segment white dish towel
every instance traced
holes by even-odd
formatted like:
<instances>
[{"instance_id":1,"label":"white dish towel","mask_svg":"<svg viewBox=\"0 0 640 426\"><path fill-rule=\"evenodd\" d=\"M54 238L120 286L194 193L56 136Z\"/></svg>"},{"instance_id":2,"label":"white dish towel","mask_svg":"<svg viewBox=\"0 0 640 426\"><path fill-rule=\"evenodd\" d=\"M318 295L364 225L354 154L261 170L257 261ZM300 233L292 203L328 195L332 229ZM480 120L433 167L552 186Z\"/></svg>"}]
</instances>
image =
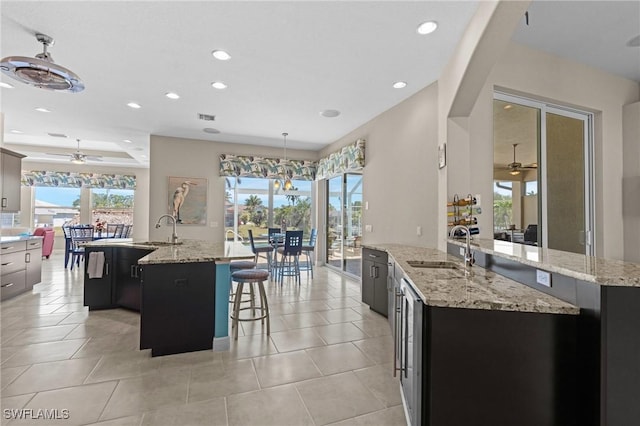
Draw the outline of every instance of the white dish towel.
<instances>
[{"instance_id":1,"label":"white dish towel","mask_svg":"<svg viewBox=\"0 0 640 426\"><path fill-rule=\"evenodd\" d=\"M96 252L90 252L89 257L87 268L87 272L90 279L95 278L102 278L103 275L104 263L105 260L104 253L105 252L100 251Z\"/></svg>"}]
</instances>

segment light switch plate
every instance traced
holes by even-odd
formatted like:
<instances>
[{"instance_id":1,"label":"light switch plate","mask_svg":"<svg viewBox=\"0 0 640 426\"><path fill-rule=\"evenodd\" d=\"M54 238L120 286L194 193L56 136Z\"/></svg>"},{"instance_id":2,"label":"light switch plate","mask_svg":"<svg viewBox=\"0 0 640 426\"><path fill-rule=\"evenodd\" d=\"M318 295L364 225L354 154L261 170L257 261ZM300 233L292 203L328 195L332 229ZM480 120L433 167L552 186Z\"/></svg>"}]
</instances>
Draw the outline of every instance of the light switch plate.
<instances>
[{"instance_id":1,"label":"light switch plate","mask_svg":"<svg viewBox=\"0 0 640 426\"><path fill-rule=\"evenodd\" d=\"M541 285L548 287L552 287L551 277L551 273L546 271L536 270L536 282Z\"/></svg>"},{"instance_id":2,"label":"light switch plate","mask_svg":"<svg viewBox=\"0 0 640 426\"><path fill-rule=\"evenodd\" d=\"M370 232L372 232L372 225L365 225L365 231Z\"/></svg>"},{"instance_id":3,"label":"light switch plate","mask_svg":"<svg viewBox=\"0 0 640 426\"><path fill-rule=\"evenodd\" d=\"M459 251L461 256L464 256L465 254L465 248L461 247L460 246Z\"/></svg>"}]
</instances>

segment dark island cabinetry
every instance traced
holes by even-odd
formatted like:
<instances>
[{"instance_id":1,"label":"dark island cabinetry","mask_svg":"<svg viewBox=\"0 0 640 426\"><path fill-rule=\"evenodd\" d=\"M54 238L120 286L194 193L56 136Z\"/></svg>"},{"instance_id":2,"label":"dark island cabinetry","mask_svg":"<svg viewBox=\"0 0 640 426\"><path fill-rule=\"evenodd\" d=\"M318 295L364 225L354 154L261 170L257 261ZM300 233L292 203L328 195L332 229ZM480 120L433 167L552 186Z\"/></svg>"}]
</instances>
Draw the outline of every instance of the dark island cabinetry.
<instances>
[{"instance_id":1,"label":"dark island cabinetry","mask_svg":"<svg viewBox=\"0 0 640 426\"><path fill-rule=\"evenodd\" d=\"M152 356L164 355L209 349L213 347L215 311L215 262L197 263L149 264L141 267L142 287L140 349L152 348Z\"/></svg>"},{"instance_id":2,"label":"dark island cabinetry","mask_svg":"<svg viewBox=\"0 0 640 426\"><path fill-rule=\"evenodd\" d=\"M385 316L388 316L388 293L387 286L388 264L388 256L386 252L366 248L362 248L362 272L361 276L362 284L362 301L370 306L371 309Z\"/></svg>"},{"instance_id":3,"label":"dark island cabinetry","mask_svg":"<svg viewBox=\"0 0 640 426\"><path fill-rule=\"evenodd\" d=\"M122 307L138 311L140 310L140 281L138 260L152 251L144 249L123 247L87 247L85 254L84 303L90 310ZM101 278L89 278L88 269L89 264L88 260L92 252L104 252L104 264Z\"/></svg>"}]
</instances>

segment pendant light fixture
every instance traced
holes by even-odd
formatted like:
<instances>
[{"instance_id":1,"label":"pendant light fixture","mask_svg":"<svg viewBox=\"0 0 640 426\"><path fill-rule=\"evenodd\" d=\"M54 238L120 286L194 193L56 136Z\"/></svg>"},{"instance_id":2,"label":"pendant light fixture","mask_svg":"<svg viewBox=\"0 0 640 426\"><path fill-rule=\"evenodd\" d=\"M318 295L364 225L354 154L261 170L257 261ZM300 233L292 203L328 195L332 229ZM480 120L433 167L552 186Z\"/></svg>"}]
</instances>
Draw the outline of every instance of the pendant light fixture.
<instances>
[{"instance_id":1,"label":"pendant light fixture","mask_svg":"<svg viewBox=\"0 0 640 426\"><path fill-rule=\"evenodd\" d=\"M284 140L284 153L283 168L285 172L286 177L282 185L278 178L274 183L274 187L277 191L282 186L284 190L290 190L293 186L293 185L288 175L287 168L288 163L287 158L287 153L286 140L288 133L284 132L282 133Z\"/></svg>"}]
</instances>

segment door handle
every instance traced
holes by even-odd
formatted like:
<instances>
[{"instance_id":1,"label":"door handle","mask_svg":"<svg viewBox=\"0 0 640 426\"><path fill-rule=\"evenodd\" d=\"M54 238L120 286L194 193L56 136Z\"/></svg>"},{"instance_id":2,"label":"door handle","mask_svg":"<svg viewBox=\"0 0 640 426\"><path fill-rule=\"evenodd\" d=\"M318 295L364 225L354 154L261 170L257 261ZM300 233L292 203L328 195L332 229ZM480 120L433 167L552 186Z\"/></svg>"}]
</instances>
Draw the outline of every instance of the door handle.
<instances>
[{"instance_id":1,"label":"door handle","mask_svg":"<svg viewBox=\"0 0 640 426\"><path fill-rule=\"evenodd\" d=\"M106 263L105 261L105 275L109 275L109 263Z\"/></svg>"},{"instance_id":2,"label":"door handle","mask_svg":"<svg viewBox=\"0 0 640 426\"><path fill-rule=\"evenodd\" d=\"M13 286L14 284L12 281L11 283L5 284L0 287L4 288L7 288Z\"/></svg>"},{"instance_id":3,"label":"door handle","mask_svg":"<svg viewBox=\"0 0 640 426\"><path fill-rule=\"evenodd\" d=\"M5 262L7 263L2 263L2 266L8 266L13 264L15 262Z\"/></svg>"},{"instance_id":4,"label":"door handle","mask_svg":"<svg viewBox=\"0 0 640 426\"><path fill-rule=\"evenodd\" d=\"M407 316L405 312L404 320L405 318L405 336L404 345L405 343L404 358L405 362L404 363L404 368L405 378L408 378L408 314ZM406 309L407 312L408 310L408 300L405 299L405 303L407 304Z\"/></svg>"},{"instance_id":5,"label":"door handle","mask_svg":"<svg viewBox=\"0 0 640 426\"><path fill-rule=\"evenodd\" d=\"M136 268L135 270L136 265L130 265L130 276L131 278L135 278L137 277L136 272Z\"/></svg>"},{"instance_id":6,"label":"door handle","mask_svg":"<svg viewBox=\"0 0 640 426\"><path fill-rule=\"evenodd\" d=\"M7 198L3 197L2 200L2 206L3 208L7 207Z\"/></svg>"},{"instance_id":7,"label":"door handle","mask_svg":"<svg viewBox=\"0 0 640 426\"><path fill-rule=\"evenodd\" d=\"M31 253L27 252L26 254L25 252L25 263L30 263L31 259L30 260L31 256Z\"/></svg>"}]
</instances>

